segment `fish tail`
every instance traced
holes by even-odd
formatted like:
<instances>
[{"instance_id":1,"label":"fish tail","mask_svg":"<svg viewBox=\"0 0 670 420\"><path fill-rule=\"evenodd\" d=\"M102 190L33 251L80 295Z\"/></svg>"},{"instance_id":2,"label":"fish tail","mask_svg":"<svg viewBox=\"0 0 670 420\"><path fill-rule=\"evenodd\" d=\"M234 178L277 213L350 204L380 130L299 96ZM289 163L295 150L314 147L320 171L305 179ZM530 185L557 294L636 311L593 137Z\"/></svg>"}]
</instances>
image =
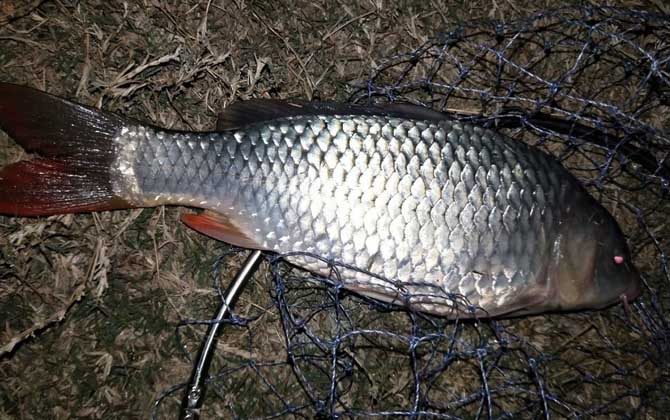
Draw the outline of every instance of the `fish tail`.
<instances>
[{"instance_id":1,"label":"fish tail","mask_svg":"<svg viewBox=\"0 0 670 420\"><path fill-rule=\"evenodd\" d=\"M124 120L119 116L65 100L31 88L0 82L0 127L28 152L35 153L41 157L8 165L0 170L0 214L20 216L34 216L108 210L133 207L114 193L110 169L115 153L113 139L124 125Z\"/></svg>"}]
</instances>

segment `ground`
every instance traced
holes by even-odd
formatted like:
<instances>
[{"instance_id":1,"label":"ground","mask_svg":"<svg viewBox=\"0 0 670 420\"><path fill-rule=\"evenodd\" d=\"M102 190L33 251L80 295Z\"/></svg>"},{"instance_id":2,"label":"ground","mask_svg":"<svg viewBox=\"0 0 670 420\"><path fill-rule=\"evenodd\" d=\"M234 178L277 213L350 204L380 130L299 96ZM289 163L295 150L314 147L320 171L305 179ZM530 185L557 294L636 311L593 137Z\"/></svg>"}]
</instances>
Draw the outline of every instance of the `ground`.
<instances>
[{"instance_id":1,"label":"ground","mask_svg":"<svg viewBox=\"0 0 670 420\"><path fill-rule=\"evenodd\" d=\"M348 100L384 59L417 48L428 39L464 20L491 19L509 22L561 4L549 1L333 1L318 3L303 1L59 1L8 2L0 8L0 81L23 84L168 128L194 130L213 129L217 113L232 101L266 97ZM457 323L379 308L345 292L342 304L350 318L333 317L326 304L341 295L321 285L288 279L285 293L277 285L266 262L237 302L237 314L247 322L227 329L218 345L213 371L222 374L210 386L203 417L260 416L284 411L287 418L312 417L326 401L311 401L306 395L329 395L328 359L282 311L290 307L298 314L313 313L304 308L325 307L304 324L326 338L357 327L386 331L391 334L351 344L343 338L337 374L350 367L355 373L341 376L342 399L338 404L352 412L412 411L416 371L422 372L424 405L440 413L468 417L504 411L524 413L522 400L542 413L526 389L548 389L557 398L548 400L554 413L571 417L573 407L605 417L640 414L659 419L667 407L667 372L653 362L655 339L620 307L601 312L509 320L498 323ZM212 284L213 266L224 253L219 280L226 285L246 253L200 235L180 224L179 216L190 209L171 207L36 218L0 217L0 393L0 418L94 418L177 417L182 392L168 393L175 386L187 381L205 329L202 325L177 326L185 320L209 319L217 308L218 295ZM663 278L661 258L666 243L655 244L643 236L634 215L621 209L611 196L630 195L614 188L600 198L636 242L636 262L649 279ZM26 158L26 154L0 131L0 165ZM494 406L465 399L482 386L481 372L497 392ZM287 341L296 352L321 354L312 364L288 362ZM662 238L668 232L662 214L649 214L647 228ZM421 336L422 331L439 331L437 340L411 344L405 337ZM623 5L665 12L662 2L628 2ZM459 357L447 359L447 346L454 345ZM449 364L449 376L439 374ZM156 398L166 395L156 409Z\"/></svg>"}]
</instances>

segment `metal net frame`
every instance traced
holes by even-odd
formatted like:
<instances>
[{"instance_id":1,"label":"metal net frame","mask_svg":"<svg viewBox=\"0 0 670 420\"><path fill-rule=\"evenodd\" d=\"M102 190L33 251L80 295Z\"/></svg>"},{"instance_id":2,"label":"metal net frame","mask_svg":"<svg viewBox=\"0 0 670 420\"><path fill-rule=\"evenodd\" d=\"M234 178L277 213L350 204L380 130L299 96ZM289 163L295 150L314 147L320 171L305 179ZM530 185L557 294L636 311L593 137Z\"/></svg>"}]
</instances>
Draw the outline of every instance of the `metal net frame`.
<instances>
[{"instance_id":1,"label":"metal net frame","mask_svg":"<svg viewBox=\"0 0 670 420\"><path fill-rule=\"evenodd\" d=\"M619 305L603 311L548 315L506 320L474 319L448 320L371 299L348 291L339 279L338 263L330 260L331 276L317 276L285 263L280 255L266 255L266 306L243 317L237 308L226 321L220 343L232 334L244 337L245 354L221 354L206 381L208 393L204 403L212 413L230 418L553 418L557 417L604 418L663 417L670 406L670 372L667 355L670 350L668 247L670 229L666 225L670 176L668 114L670 107L670 16L629 9L585 7L556 10L513 22L479 21L455 25L411 51L388 58L373 71L368 80L350 85L352 102L407 102L420 104L493 129L546 150L560 160L613 213L624 230L645 285L643 296L630 306ZM175 407L164 402L179 395L187 384L178 384L158 396L154 415ZM277 334L272 342L255 328L262 323L274 324ZM455 307L473 310L461 296L448 295ZM214 265L214 286L221 294L219 269L224 257ZM212 322L191 320L184 324Z\"/></svg>"}]
</instances>

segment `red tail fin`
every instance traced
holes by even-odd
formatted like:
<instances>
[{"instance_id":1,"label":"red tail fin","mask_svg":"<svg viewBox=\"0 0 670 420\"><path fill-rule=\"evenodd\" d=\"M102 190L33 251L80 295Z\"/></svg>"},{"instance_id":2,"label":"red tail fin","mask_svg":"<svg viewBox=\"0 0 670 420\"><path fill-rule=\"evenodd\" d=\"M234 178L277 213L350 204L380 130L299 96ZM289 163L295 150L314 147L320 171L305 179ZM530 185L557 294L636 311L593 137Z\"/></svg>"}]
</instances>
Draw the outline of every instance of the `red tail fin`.
<instances>
[{"instance_id":1,"label":"red tail fin","mask_svg":"<svg viewBox=\"0 0 670 420\"><path fill-rule=\"evenodd\" d=\"M114 156L113 138L124 125L124 120L113 114L70 102L34 89L15 85L0 83L0 127L28 151L40 154L45 158L15 163L0 170L0 213L25 216L44 215L126 208L131 207L114 194L110 177L110 169Z\"/></svg>"}]
</instances>

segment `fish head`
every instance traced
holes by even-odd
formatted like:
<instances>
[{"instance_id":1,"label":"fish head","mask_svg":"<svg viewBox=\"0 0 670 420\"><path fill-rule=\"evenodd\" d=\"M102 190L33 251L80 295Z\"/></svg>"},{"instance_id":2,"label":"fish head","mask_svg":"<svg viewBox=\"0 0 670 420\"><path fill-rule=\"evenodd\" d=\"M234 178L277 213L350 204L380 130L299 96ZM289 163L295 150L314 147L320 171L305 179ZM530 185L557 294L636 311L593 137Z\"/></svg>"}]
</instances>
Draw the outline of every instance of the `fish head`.
<instances>
[{"instance_id":1,"label":"fish head","mask_svg":"<svg viewBox=\"0 0 670 420\"><path fill-rule=\"evenodd\" d=\"M641 280L638 272L632 262L629 249L621 229L612 216L589 196L587 200L572 208L568 215L561 223L560 234L554 249L555 291L557 295L559 308L563 310L596 309L606 307L620 301L632 301L641 294Z\"/></svg>"}]
</instances>

